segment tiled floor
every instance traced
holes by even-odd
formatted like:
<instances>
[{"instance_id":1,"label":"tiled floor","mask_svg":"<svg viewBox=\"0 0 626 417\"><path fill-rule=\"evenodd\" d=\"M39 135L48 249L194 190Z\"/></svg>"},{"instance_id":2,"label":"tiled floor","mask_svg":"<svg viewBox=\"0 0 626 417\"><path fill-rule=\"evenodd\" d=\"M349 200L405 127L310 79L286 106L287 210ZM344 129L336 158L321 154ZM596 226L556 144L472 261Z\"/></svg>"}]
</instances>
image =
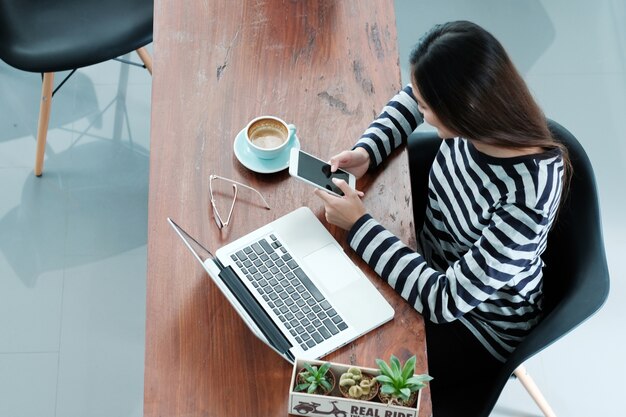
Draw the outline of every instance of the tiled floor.
<instances>
[{"instance_id":1,"label":"tiled floor","mask_svg":"<svg viewBox=\"0 0 626 417\"><path fill-rule=\"evenodd\" d=\"M35 178L32 172L41 80L39 75L17 71L0 62L0 267L0 417L42 417L141 416L143 408L143 379L149 130L151 79L146 70L112 61L80 70L62 87L54 98L43 177ZM63 79L57 74L57 84Z\"/></svg>"},{"instance_id":2,"label":"tiled floor","mask_svg":"<svg viewBox=\"0 0 626 417\"><path fill-rule=\"evenodd\" d=\"M18 71L0 63L0 341L0 417L137 417L142 415L149 129L151 80L146 71L111 61L81 70L55 95L43 178L32 176L40 76ZM455 19L470 19L484 26L502 41L548 115L570 129L584 145L596 169L613 292L603 310L584 325L528 362L527 366L560 417L623 416L620 398L626 391L626 362L621 354L626 338L624 328L626 287L622 279L626 268L618 262L626 251L625 189L626 125L622 122L626 107L626 4L621 0L574 1L452 0L428 1L396 0L401 64L406 69L408 49L432 24ZM492 415L499 417L534 417L541 414L517 381L510 381Z\"/></svg>"}]
</instances>

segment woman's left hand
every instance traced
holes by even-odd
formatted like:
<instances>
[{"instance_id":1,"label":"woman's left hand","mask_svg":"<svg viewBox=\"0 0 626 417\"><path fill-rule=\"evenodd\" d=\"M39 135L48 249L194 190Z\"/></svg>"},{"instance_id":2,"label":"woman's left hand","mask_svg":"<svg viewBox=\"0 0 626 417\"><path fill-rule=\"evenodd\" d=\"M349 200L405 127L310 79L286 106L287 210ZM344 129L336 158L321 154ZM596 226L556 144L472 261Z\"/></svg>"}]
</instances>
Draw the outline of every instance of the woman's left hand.
<instances>
[{"instance_id":1,"label":"woman's left hand","mask_svg":"<svg viewBox=\"0 0 626 417\"><path fill-rule=\"evenodd\" d=\"M345 230L349 230L359 218L360 218L367 212L361 198L365 194L360 191L354 190L343 180L332 178L334 183L345 195L340 197L330 194L322 190L316 189L315 194L323 200L325 207L327 221Z\"/></svg>"}]
</instances>

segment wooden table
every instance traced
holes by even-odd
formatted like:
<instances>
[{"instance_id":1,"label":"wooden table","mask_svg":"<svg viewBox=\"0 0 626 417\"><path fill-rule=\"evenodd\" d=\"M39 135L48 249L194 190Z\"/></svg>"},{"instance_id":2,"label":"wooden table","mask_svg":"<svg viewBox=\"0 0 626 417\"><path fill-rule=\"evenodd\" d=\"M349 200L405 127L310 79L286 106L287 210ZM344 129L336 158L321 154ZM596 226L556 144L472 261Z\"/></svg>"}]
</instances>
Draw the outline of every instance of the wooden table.
<instances>
[{"instance_id":1,"label":"wooden table","mask_svg":"<svg viewBox=\"0 0 626 417\"><path fill-rule=\"evenodd\" d=\"M165 221L168 215L213 250L304 204L311 208L396 309L396 319L324 358L331 361L375 367L374 358L388 358L392 353L404 360L414 353L418 355L417 372L427 372L423 320L345 244L345 232L327 224L323 218L323 207L312 188L289 177L287 170L272 174L259 174L249 171L233 155L233 141L237 133L256 115L272 114L296 125L303 149L324 159L352 145L388 100L401 87L393 0L366 2L358 0L243 1L179 2L158 0L155 5L154 62L149 210L145 392L144 415L148 417L201 416L286 416L291 366L252 334ZM360 181L358 187L366 192L365 202L370 213L404 241L415 245L407 159L403 152L397 152L378 173ZM220 233L213 222L208 193L208 178L211 172L255 186L266 198L273 209L263 210L242 190L230 225ZM425 390L419 416L430 416L429 390Z\"/></svg>"}]
</instances>

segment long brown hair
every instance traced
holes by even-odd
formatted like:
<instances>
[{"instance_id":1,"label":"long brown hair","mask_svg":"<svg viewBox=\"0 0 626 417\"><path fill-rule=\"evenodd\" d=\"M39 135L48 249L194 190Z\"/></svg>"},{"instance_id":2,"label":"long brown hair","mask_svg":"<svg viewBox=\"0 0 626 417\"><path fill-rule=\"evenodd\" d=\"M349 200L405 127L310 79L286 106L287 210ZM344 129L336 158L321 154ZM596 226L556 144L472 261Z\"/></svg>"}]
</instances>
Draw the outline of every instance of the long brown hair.
<instances>
[{"instance_id":1,"label":"long brown hair","mask_svg":"<svg viewBox=\"0 0 626 417\"><path fill-rule=\"evenodd\" d=\"M524 81L501 44L494 36L476 24L465 21L456 21L435 26L422 37L410 55L412 81L426 102L443 125L466 138L492 145L510 148L540 147L548 150L558 148L561 152L564 165L564 189L566 191L572 169L567 148L551 135L544 114L535 101Z\"/></svg>"}]
</instances>

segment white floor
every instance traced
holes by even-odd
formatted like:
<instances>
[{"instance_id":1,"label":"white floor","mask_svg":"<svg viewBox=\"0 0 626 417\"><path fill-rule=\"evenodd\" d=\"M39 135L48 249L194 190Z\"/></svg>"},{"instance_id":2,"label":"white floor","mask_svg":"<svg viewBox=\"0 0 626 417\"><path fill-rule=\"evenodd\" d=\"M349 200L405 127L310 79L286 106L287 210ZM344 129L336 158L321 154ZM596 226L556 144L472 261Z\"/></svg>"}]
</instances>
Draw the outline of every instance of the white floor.
<instances>
[{"instance_id":1,"label":"white floor","mask_svg":"<svg viewBox=\"0 0 626 417\"><path fill-rule=\"evenodd\" d=\"M0 63L0 417L135 417L142 416L149 130L151 79L145 70L111 61L78 71L55 96L43 178L32 176L40 76L18 71ZM626 268L618 262L626 251L625 191L626 125L622 121L626 112L626 5L623 0L570 1L566 0L448 0L430 1L396 0L401 63L405 69L409 47L434 23L466 18L484 26L502 41L548 115L570 129L584 145L596 169L613 290L605 307L587 323L528 362L527 366L560 417L624 416L621 398L626 392L626 362L620 354L626 335L623 323L626 315L620 301L626 297L626 287L622 278ZM492 415L499 417L524 417L541 415L517 381L510 381Z\"/></svg>"},{"instance_id":2,"label":"white floor","mask_svg":"<svg viewBox=\"0 0 626 417\"><path fill-rule=\"evenodd\" d=\"M43 177L37 179L32 173L41 79L39 75L19 71L0 63L0 417L140 417L143 413L143 391L148 171L151 79L146 70L112 61L80 70L54 96ZM57 86L65 74L57 74Z\"/></svg>"}]
</instances>

